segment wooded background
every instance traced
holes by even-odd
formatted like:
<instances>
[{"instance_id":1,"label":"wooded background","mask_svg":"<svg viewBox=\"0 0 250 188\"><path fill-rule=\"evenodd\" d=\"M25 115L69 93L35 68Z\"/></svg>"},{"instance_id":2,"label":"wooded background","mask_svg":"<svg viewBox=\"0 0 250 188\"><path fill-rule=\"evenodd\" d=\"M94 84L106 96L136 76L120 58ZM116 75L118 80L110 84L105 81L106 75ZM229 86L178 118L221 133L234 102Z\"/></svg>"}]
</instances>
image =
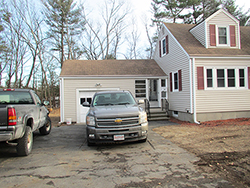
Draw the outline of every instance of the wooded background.
<instances>
[{"instance_id":1,"label":"wooded background","mask_svg":"<svg viewBox=\"0 0 250 188\"><path fill-rule=\"evenodd\" d=\"M152 16L150 20L142 20L144 28L139 30L137 26L138 19L131 19L130 8L125 1L113 0L103 0L103 8L98 17L93 18L85 14L85 6L78 0L0 0L0 87L15 88L31 88L37 92L41 99L46 100L50 100L52 107L56 105L55 99L59 96L59 74L64 61L68 59L85 59L89 60L112 59L148 59L152 58L155 45L160 25L162 21L175 23L196 24L202 21L216 11L221 8L225 9L239 20L241 25L248 25L250 16L249 11L243 12L242 8L237 6L234 0L152 0L151 7ZM142 48L138 48L138 42L141 40L140 33L145 31L147 38L147 45Z\"/></svg>"}]
</instances>

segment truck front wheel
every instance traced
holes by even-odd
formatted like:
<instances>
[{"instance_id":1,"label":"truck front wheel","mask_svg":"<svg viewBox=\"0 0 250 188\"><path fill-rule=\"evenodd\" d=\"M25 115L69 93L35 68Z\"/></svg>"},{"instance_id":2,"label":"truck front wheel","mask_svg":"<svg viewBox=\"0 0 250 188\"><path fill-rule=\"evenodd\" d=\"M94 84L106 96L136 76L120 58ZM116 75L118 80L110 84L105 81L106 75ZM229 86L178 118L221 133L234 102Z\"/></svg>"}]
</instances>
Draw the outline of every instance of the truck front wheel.
<instances>
[{"instance_id":1,"label":"truck front wheel","mask_svg":"<svg viewBox=\"0 0 250 188\"><path fill-rule=\"evenodd\" d=\"M31 127L27 126L26 125L26 129L24 134L23 137L17 140L17 154L20 156L28 156L31 152L33 144L33 133L31 129Z\"/></svg>"},{"instance_id":2,"label":"truck front wheel","mask_svg":"<svg viewBox=\"0 0 250 188\"><path fill-rule=\"evenodd\" d=\"M43 135L48 135L50 132L52 127L51 120L49 116L46 117L46 122L44 126L39 129L40 134Z\"/></svg>"}]
</instances>

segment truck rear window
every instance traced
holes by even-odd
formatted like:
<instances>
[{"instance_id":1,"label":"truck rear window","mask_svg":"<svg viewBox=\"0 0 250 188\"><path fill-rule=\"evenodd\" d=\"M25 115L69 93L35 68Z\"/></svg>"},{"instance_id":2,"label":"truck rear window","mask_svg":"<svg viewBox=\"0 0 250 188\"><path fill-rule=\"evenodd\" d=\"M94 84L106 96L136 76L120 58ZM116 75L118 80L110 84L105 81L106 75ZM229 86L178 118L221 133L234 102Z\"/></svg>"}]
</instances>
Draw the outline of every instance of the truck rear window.
<instances>
[{"instance_id":1,"label":"truck rear window","mask_svg":"<svg viewBox=\"0 0 250 188\"><path fill-rule=\"evenodd\" d=\"M11 91L2 91L4 92L0 92L0 104L34 104L34 103L31 96L29 92L25 92Z\"/></svg>"}]
</instances>

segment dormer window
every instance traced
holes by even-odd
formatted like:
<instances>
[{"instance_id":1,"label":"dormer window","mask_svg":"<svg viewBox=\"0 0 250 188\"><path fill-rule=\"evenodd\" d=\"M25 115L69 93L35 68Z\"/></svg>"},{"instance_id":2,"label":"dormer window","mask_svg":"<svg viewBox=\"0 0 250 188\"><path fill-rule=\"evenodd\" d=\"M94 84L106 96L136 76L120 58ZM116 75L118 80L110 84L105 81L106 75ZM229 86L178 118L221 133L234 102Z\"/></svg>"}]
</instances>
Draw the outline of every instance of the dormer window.
<instances>
[{"instance_id":1,"label":"dormer window","mask_svg":"<svg viewBox=\"0 0 250 188\"><path fill-rule=\"evenodd\" d=\"M224 26L219 25L215 25L211 24L210 26L209 24L210 40L210 46L225 47L236 47L236 30L235 25Z\"/></svg>"},{"instance_id":2,"label":"dormer window","mask_svg":"<svg viewBox=\"0 0 250 188\"><path fill-rule=\"evenodd\" d=\"M219 42L220 45L227 45L228 44L227 41L227 28L225 27L218 27Z\"/></svg>"}]
</instances>

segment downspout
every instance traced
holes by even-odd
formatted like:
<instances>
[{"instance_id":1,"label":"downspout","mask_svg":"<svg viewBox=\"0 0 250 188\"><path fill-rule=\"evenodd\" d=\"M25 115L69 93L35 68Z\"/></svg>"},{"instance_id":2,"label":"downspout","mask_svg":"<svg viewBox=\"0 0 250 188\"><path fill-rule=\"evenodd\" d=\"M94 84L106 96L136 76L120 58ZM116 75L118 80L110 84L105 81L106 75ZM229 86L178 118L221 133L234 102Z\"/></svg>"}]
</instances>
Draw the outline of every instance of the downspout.
<instances>
[{"instance_id":1,"label":"downspout","mask_svg":"<svg viewBox=\"0 0 250 188\"><path fill-rule=\"evenodd\" d=\"M196 92L195 87L196 89L195 84L195 58L191 58L191 61L189 62L192 62L192 73L193 77L192 82L193 93L192 91L193 97L193 109L194 119L194 123L199 124L201 123L197 121L196 106ZM191 97L192 99L192 96Z\"/></svg>"},{"instance_id":2,"label":"downspout","mask_svg":"<svg viewBox=\"0 0 250 188\"><path fill-rule=\"evenodd\" d=\"M193 114L193 86L192 88L193 84L193 83L192 79L193 81L192 74L193 70L192 65L192 60L190 57L189 64L189 74L190 72L189 77L190 83L189 81L190 85L190 114Z\"/></svg>"},{"instance_id":3,"label":"downspout","mask_svg":"<svg viewBox=\"0 0 250 188\"><path fill-rule=\"evenodd\" d=\"M60 81L60 123L64 122L64 78L61 78Z\"/></svg>"}]
</instances>

